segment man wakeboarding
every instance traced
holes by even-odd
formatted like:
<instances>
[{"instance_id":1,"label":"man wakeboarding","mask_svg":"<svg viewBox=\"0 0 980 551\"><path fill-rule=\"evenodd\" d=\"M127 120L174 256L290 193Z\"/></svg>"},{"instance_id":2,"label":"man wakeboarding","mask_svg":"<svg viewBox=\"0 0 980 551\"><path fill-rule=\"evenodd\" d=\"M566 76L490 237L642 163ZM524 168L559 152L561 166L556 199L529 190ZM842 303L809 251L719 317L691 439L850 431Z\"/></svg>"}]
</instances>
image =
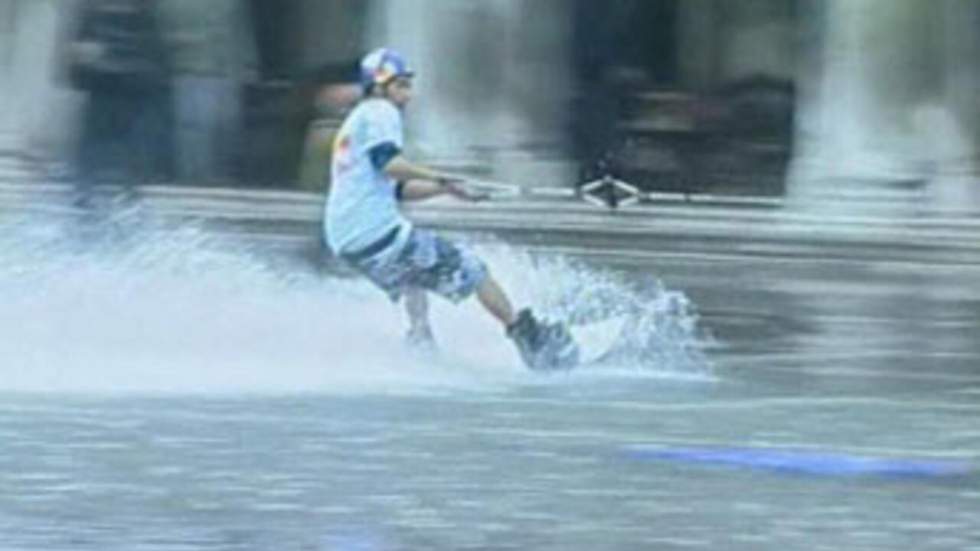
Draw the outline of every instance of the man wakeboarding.
<instances>
[{"instance_id":1,"label":"man wakeboarding","mask_svg":"<svg viewBox=\"0 0 980 551\"><path fill-rule=\"evenodd\" d=\"M326 204L324 222L325 239L332 251L397 302L403 297L409 321L407 341L412 346L434 349L435 343L428 315L428 296L429 291L457 303L475 294L482 306L499 321L529 369L544 371L570 369L578 363L578 348L564 324L542 322L527 308L515 311L506 293L491 275L483 261L466 248L432 232L415 227L401 212L399 204L447 194L465 201L485 200L488 196L467 186L464 178L446 174L407 159L402 150L404 142L402 112L412 98L413 72L402 55L390 49L381 48L366 55L360 63L360 78L365 96L344 120L335 137L331 165L331 185Z\"/></svg>"}]
</instances>

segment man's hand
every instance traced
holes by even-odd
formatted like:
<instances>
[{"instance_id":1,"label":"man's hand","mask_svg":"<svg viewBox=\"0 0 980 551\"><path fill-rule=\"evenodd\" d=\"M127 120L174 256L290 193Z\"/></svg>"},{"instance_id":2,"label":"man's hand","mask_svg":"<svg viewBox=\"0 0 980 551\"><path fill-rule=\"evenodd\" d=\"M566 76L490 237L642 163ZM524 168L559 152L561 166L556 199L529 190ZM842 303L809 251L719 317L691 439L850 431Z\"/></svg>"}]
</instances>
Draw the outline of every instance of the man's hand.
<instances>
[{"instance_id":1,"label":"man's hand","mask_svg":"<svg viewBox=\"0 0 980 551\"><path fill-rule=\"evenodd\" d=\"M490 199L490 194L484 191L468 186L466 181L460 178L450 177L439 178L438 182L443 186L447 193L461 200L471 202L478 202Z\"/></svg>"}]
</instances>

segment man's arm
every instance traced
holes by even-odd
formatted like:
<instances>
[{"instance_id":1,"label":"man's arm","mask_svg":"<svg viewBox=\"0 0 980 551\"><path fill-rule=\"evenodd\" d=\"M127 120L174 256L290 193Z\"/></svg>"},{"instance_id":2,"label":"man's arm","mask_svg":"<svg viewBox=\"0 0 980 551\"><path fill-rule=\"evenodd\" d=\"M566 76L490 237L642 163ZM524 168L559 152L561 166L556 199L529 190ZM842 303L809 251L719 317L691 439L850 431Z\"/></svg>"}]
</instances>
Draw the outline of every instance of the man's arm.
<instances>
[{"instance_id":1,"label":"man's arm","mask_svg":"<svg viewBox=\"0 0 980 551\"><path fill-rule=\"evenodd\" d=\"M448 193L446 186L435 181L425 180L405 180L398 183L397 199L401 201L418 201L427 199Z\"/></svg>"},{"instance_id":2,"label":"man's arm","mask_svg":"<svg viewBox=\"0 0 980 551\"><path fill-rule=\"evenodd\" d=\"M487 199L483 195L473 193L462 186L462 179L429 168L412 162L399 154L392 158L383 169L386 174L399 182L399 199L408 201L415 200L422 200L444 194L448 194L463 200L476 201Z\"/></svg>"},{"instance_id":3,"label":"man's arm","mask_svg":"<svg viewBox=\"0 0 980 551\"><path fill-rule=\"evenodd\" d=\"M414 181L423 180L434 183L451 180L452 178L429 168L412 162L400 154L395 156L385 165L383 169L386 174L397 181Z\"/></svg>"},{"instance_id":4,"label":"man's arm","mask_svg":"<svg viewBox=\"0 0 980 551\"><path fill-rule=\"evenodd\" d=\"M392 141L380 143L369 149L368 153L373 166L391 178L399 182L396 193L399 200L420 200L443 194L448 194L463 200L476 201L487 199L485 194L474 192L463 185L463 179L443 173L413 162L404 157L400 148Z\"/></svg>"}]
</instances>

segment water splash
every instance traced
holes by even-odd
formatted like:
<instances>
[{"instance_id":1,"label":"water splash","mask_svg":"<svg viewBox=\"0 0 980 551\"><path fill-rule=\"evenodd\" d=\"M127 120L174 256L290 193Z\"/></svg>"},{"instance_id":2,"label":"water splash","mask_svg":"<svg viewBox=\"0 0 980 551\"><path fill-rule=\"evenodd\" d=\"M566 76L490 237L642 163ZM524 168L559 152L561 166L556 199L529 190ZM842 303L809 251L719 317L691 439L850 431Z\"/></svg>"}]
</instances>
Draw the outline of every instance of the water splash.
<instances>
[{"instance_id":1,"label":"water splash","mask_svg":"<svg viewBox=\"0 0 980 551\"><path fill-rule=\"evenodd\" d=\"M644 371L707 374L712 370L705 353L705 348L713 339L699 328L699 316L695 306L682 292L668 289L656 277L648 275L639 279L629 280L622 274L589 266L579 261L559 256L535 256L506 247L482 252L492 262L507 268L502 279L510 279L511 288L524 289L524 299L547 317L563 320L572 325L592 324L613 318L623 319L622 330L612 356L602 363ZM512 276L522 274L523 284Z\"/></svg>"},{"instance_id":2,"label":"water splash","mask_svg":"<svg viewBox=\"0 0 980 551\"><path fill-rule=\"evenodd\" d=\"M257 392L433 392L492 389L525 382L534 377L521 368L513 347L473 300L458 307L434 300L432 321L446 353L443 362L425 362L407 357L402 346L402 312L364 281L321 273L302 259L275 257L262 244L219 235L197 223L166 223L135 207L121 210L85 224L63 219L28 219L0 221L0 300L4 305L0 318L4 334L0 349L5 367L0 390L28 391ZM548 316L581 322L613 315L629 315L625 361L641 368L661 371L700 369L705 365L698 346L697 319L684 295L664 290L658 283L631 286L613 276L563 259L535 257L498 243L477 247L519 304L529 304Z\"/></svg>"}]
</instances>

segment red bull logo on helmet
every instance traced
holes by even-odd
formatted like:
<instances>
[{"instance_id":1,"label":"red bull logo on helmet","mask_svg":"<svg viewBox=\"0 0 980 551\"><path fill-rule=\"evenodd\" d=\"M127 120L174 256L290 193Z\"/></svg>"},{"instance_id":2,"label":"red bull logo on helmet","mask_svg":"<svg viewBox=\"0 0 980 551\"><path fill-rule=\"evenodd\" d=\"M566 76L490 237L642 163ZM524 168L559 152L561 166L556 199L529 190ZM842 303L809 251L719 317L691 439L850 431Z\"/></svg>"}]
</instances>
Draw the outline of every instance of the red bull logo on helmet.
<instances>
[{"instance_id":1,"label":"red bull logo on helmet","mask_svg":"<svg viewBox=\"0 0 980 551\"><path fill-rule=\"evenodd\" d=\"M380 48L370 53L362 60L361 67L362 85L367 89L376 85L383 85L398 77L409 77L414 76L414 71L410 69L404 57L399 53L387 48Z\"/></svg>"}]
</instances>

